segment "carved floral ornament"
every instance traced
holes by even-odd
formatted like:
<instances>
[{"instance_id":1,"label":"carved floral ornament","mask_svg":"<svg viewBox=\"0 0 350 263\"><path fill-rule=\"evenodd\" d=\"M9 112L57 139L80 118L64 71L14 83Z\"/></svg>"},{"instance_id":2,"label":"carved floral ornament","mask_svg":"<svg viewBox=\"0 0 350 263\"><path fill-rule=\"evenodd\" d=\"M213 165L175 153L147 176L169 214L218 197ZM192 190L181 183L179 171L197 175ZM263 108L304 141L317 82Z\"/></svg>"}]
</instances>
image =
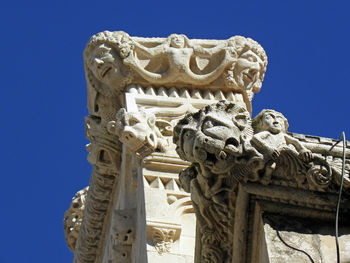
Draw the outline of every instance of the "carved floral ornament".
<instances>
[{"instance_id":1,"label":"carved floral ornament","mask_svg":"<svg viewBox=\"0 0 350 263\"><path fill-rule=\"evenodd\" d=\"M265 184L274 184L276 180L282 181L297 188L320 191L332 191L339 182L341 174L339 162L329 160L320 154L312 152L297 139L287 133L288 123L286 118L280 113L273 110L264 110L251 121L249 114L243 105L222 101L206 107L196 113L189 114L175 126L173 140L177 146L176 150L181 158L192 163L190 167L180 173L180 182L185 190L191 192L192 200L201 232L202 256L201 262L231 262L232 256L232 249L229 244L232 244L235 202L237 195L238 183L250 181ZM349 169L347 170L344 186L348 192L350 186Z\"/></svg>"},{"instance_id":2,"label":"carved floral ornament","mask_svg":"<svg viewBox=\"0 0 350 263\"><path fill-rule=\"evenodd\" d=\"M155 248L157 252L161 255L164 253L170 252L172 245L174 241L175 234L175 230L174 229L160 228L154 227L152 230L152 237Z\"/></svg>"},{"instance_id":3,"label":"carved floral ornament","mask_svg":"<svg viewBox=\"0 0 350 263\"><path fill-rule=\"evenodd\" d=\"M84 52L85 68L88 84L105 96L110 97L116 96L122 92L125 86L133 82L137 82L155 85L186 85L210 88L212 86L223 87L227 90L234 90L242 93L250 101L255 93L260 90L266 69L267 63L267 57L262 47L252 39L239 36L235 36L227 40L190 40L185 35L173 34L166 39L158 38L132 38L127 33L120 31L113 32L105 31L93 36L88 43Z\"/></svg>"}]
</instances>

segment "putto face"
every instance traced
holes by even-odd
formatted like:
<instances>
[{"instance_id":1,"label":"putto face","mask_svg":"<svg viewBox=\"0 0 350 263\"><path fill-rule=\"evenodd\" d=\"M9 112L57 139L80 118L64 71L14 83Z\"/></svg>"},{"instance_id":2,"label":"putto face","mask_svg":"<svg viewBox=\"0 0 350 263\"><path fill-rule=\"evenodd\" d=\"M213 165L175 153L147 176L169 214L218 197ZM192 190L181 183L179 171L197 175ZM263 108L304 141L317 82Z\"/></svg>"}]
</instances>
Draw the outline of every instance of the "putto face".
<instances>
[{"instance_id":1,"label":"putto face","mask_svg":"<svg viewBox=\"0 0 350 263\"><path fill-rule=\"evenodd\" d=\"M265 130L269 131L274 134L275 134L286 131L285 130L284 117L280 114L275 113L271 112L266 112L263 116L262 120Z\"/></svg>"},{"instance_id":2,"label":"putto face","mask_svg":"<svg viewBox=\"0 0 350 263\"><path fill-rule=\"evenodd\" d=\"M110 85L114 82L112 81L117 78L119 73L119 68L116 62L116 54L112 48L105 44L101 44L95 48L88 58L88 66L98 80L105 84Z\"/></svg>"},{"instance_id":3,"label":"putto face","mask_svg":"<svg viewBox=\"0 0 350 263\"><path fill-rule=\"evenodd\" d=\"M260 73L263 67L263 62L259 56L252 51L248 50L241 55L238 59L235 65L234 70L234 77L236 82L239 87L248 90L259 90L261 86L261 79Z\"/></svg>"},{"instance_id":4,"label":"putto face","mask_svg":"<svg viewBox=\"0 0 350 263\"><path fill-rule=\"evenodd\" d=\"M176 48L183 48L185 43L184 37L177 35L171 37L170 46Z\"/></svg>"}]
</instances>

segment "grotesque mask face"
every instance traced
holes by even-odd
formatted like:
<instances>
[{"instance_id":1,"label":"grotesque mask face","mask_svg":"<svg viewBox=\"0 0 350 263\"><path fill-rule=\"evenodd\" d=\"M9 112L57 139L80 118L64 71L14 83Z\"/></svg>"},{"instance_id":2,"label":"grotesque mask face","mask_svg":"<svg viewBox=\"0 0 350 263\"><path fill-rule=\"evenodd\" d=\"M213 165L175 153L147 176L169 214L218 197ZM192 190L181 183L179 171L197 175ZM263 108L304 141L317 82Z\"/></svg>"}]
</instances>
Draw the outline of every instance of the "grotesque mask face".
<instances>
[{"instance_id":1,"label":"grotesque mask face","mask_svg":"<svg viewBox=\"0 0 350 263\"><path fill-rule=\"evenodd\" d=\"M185 155L185 158L188 160L194 161L193 157L193 153L194 141L195 131L189 129L183 131L182 140L182 145L183 151Z\"/></svg>"},{"instance_id":2,"label":"grotesque mask face","mask_svg":"<svg viewBox=\"0 0 350 263\"><path fill-rule=\"evenodd\" d=\"M234 70L234 78L238 87L245 90L252 90L256 92L260 90L262 84L262 80L261 71L263 67L263 62L259 56L252 51L248 50L241 55L238 59L235 65Z\"/></svg>"},{"instance_id":3,"label":"grotesque mask face","mask_svg":"<svg viewBox=\"0 0 350 263\"><path fill-rule=\"evenodd\" d=\"M172 37L170 42L170 46L176 48L183 48L185 43L185 41L183 37L178 35L176 35Z\"/></svg>"},{"instance_id":4,"label":"grotesque mask face","mask_svg":"<svg viewBox=\"0 0 350 263\"><path fill-rule=\"evenodd\" d=\"M274 134L277 134L281 132L284 132L285 130L284 117L279 114L274 113L270 112L268 112L264 114L262 120L264 128Z\"/></svg>"},{"instance_id":5,"label":"grotesque mask face","mask_svg":"<svg viewBox=\"0 0 350 263\"><path fill-rule=\"evenodd\" d=\"M216 104L207 106L195 114L190 114L180 121L174 129L174 142L177 146L177 151L182 159L199 164L206 169L210 170L213 174L219 174L229 170L238 159L240 161L253 153L247 151L247 144L253 136L253 130L249 113L246 109L243 104L221 101Z\"/></svg>"},{"instance_id":6,"label":"grotesque mask face","mask_svg":"<svg viewBox=\"0 0 350 263\"><path fill-rule=\"evenodd\" d=\"M114 50L109 46L105 44L100 44L102 45L97 46L90 55L88 59L88 66L98 80L107 85L111 85L116 78L118 77L119 73L119 67L116 60L117 56Z\"/></svg>"},{"instance_id":7,"label":"grotesque mask face","mask_svg":"<svg viewBox=\"0 0 350 263\"><path fill-rule=\"evenodd\" d=\"M233 112L227 113L219 111L208 113L202 122L201 129L202 135L195 140L193 154L196 159L212 170L212 172L221 172L231 166L234 158L242 155L243 151L242 144L247 138L251 136L250 121L249 112L243 107L236 106Z\"/></svg>"}]
</instances>

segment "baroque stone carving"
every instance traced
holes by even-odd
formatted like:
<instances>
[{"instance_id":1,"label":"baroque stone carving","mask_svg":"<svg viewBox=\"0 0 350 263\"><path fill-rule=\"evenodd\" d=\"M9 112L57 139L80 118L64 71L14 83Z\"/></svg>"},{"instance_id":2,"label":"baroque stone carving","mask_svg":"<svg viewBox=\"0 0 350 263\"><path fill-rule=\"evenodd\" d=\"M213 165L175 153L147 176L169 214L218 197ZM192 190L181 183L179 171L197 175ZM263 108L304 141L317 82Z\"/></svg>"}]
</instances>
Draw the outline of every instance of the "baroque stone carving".
<instances>
[{"instance_id":1,"label":"baroque stone carving","mask_svg":"<svg viewBox=\"0 0 350 263\"><path fill-rule=\"evenodd\" d=\"M262 86L262 83L266 69L267 62L267 58L265 53L261 46L256 42L250 38L246 38L239 36L235 36L228 40L231 46L234 46L237 54L237 59L225 73L225 80L226 85L233 88L233 89L246 91L247 96L250 101L253 97L254 93L259 92Z\"/></svg>"},{"instance_id":2,"label":"baroque stone carving","mask_svg":"<svg viewBox=\"0 0 350 263\"><path fill-rule=\"evenodd\" d=\"M193 204L201 231L201 238L202 246L201 257L203 262L222 262L223 257L228 263L232 258L232 250L230 246L233 236L234 203L239 179L243 179L246 173L255 172L261 165L262 155L249 144L253 134L249 114L243 105L224 102L220 102L214 105L208 106L196 113L188 115L178 123L174 130L174 142L177 146L176 150L181 158L193 163L179 176L184 189L190 189Z\"/></svg>"},{"instance_id":3,"label":"baroque stone carving","mask_svg":"<svg viewBox=\"0 0 350 263\"><path fill-rule=\"evenodd\" d=\"M100 93L107 97L114 97L120 93L123 87L131 82L132 78L132 74L128 67L123 65L123 59L128 56L133 48L133 44L130 37L127 33L121 31L113 32L105 31L92 36L88 43L84 52L85 70L88 83Z\"/></svg>"},{"instance_id":4,"label":"baroque stone carving","mask_svg":"<svg viewBox=\"0 0 350 263\"><path fill-rule=\"evenodd\" d=\"M87 145L88 155L88 160L93 167L88 194L87 197L79 236L77 240L74 262L95 262L97 251L99 249L101 237L113 187L118 182L117 177L119 173L120 165L120 144L114 135L108 134L105 126L106 121L101 121L100 117L90 116L85 118L86 136L91 142Z\"/></svg>"},{"instance_id":5,"label":"baroque stone carving","mask_svg":"<svg viewBox=\"0 0 350 263\"><path fill-rule=\"evenodd\" d=\"M160 255L164 254L162 253L170 252L172 244L174 241L175 234L175 230L171 229L159 228L154 227L152 230L152 236L155 248Z\"/></svg>"},{"instance_id":6,"label":"baroque stone carving","mask_svg":"<svg viewBox=\"0 0 350 263\"><path fill-rule=\"evenodd\" d=\"M295 183L295 187L321 191L332 188L340 179L334 179L334 173L339 177L339 164L337 167L318 154L314 154L298 140L287 133L288 124L287 120L281 113L271 110L264 110L251 121L250 117L246 109L240 104L222 101L206 107L194 114L189 114L177 124L174 130L174 142L177 146L176 150L181 158L192 163L190 167L180 173L180 180L184 189L191 192L193 204L201 230L201 257L203 262L231 262L232 256L232 241L235 205L238 183L250 181L271 184L275 180L291 181Z\"/></svg>"},{"instance_id":7,"label":"baroque stone carving","mask_svg":"<svg viewBox=\"0 0 350 263\"><path fill-rule=\"evenodd\" d=\"M260 90L267 64L267 58L264 50L258 43L251 39L240 36L235 36L227 40L190 40L185 35L173 34L165 39L157 38L145 39L130 37L127 33L120 31L114 32L104 31L93 36L89 41L84 52L85 68L88 85L104 96L109 97L114 97L121 93L128 84L138 82L148 85L189 85L201 87L223 87L227 90L232 90L242 93L245 101L250 109L250 102L254 94Z\"/></svg>"},{"instance_id":8,"label":"baroque stone carving","mask_svg":"<svg viewBox=\"0 0 350 263\"><path fill-rule=\"evenodd\" d=\"M90 141L86 148L88 152L88 161L92 164L93 168L80 231L76 246L74 262L93 262L106 259L117 262L130 260L131 254L130 245L119 242L114 244L115 253L112 259L108 254L100 251L105 245L112 248L109 237L103 237L103 233L116 230L109 220L113 213L107 213L111 206L122 207L131 200L136 192L137 184L137 173L141 160L152 153L163 154L174 155L174 146L168 143L173 133L172 128L179 117L215 100L224 99L243 102L250 110L252 95L260 89L267 63L267 57L260 45L251 39L238 36L225 40L205 40L189 39L183 35L174 34L166 38L145 38L131 37L123 31L113 32L106 31L94 35L89 41L84 52L84 63L87 83L89 116L85 118L86 126L86 136ZM126 96L119 96L131 86L138 87L137 92L145 94L144 103L134 102L135 107L130 107ZM165 97L175 98L170 105L157 102L159 107L150 108L157 95ZM121 189L126 196L124 201L112 200L112 193ZM159 251L164 250L167 246L160 242ZM169 196L170 201L176 203L175 196ZM147 104L147 100L152 100L152 104ZM176 241L179 237L175 233Z\"/></svg>"},{"instance_id":9,"label":"baroque stone carving","mask_svg":"<svg viewBox=\"0 0 350 263\"><path fill-rule=\"evenodd\" d=\"M232 64L235 59L235 52L233 48L226 48L227 43L222 43L210 48L205 48L199 45L193 44L190 41L185 35L171 34L162 44L150 48L135 42L135 53L125 59L125 63L132 68L148 81L155 84L169 84L179 81L191 84L208 84L217 78L229 64ZM220 55L221 52L222 59L218 65L212 71L205 74L199 74L195 72L200 67L191 68L190 61L193 56L197 56L199 58L209 58ZM144 68L137 58L137 57L141 55L151 58L159 58L164 60L167 66L166 70L158 72Z\"/></svg>"},{"instance_id":10,"label":"baroque stone carving","mask_svg":"<svg viewBox=\"0 0 350 263\"><path fill-rule=\"evenodd\" d=\"M145 157L150 154L157 149L164 152L167 143L156 125L156 119L154 114L146 112L142 109L137 112L128 112L123 108L118 111L116 117L116 121L110 121L107 126L107 130L112 134L118 135L120 141L125 145L126 145L129 150L137 155L141 159Z\"/></svg>"},{"instance_id":11,"label":"baroque stone carving","mask_svg":"<svg viewBox=\"0 0 350 263\"><path fill-rule=\"evenodd\" d=\"M76 242L78 238L83 217L83 212L85 208L86 197L87 195L88 190L89 186L77 192L73 198L69 209L65 212L64 219L64 229L66 241L68 246L73 253L75 250Z\"/></svg>"}]
</instances>

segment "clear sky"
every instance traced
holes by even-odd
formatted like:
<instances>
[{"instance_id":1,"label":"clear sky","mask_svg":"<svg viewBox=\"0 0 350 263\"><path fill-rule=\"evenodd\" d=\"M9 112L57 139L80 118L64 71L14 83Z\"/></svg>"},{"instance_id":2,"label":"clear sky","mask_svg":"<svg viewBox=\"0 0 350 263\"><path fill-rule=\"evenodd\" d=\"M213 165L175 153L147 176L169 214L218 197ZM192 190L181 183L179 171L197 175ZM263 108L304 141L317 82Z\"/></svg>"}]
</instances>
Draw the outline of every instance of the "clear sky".
<instances>
[{"instance_id":1,"label":"clear sky","mask_svg":"<svg viewBox=\"0 0 350 263\"><path fill-rule=\"evenodd\" d=\"M3 79L1 84L3 112L0 133L2 139L1 164L1 188L0 195L4 208L1 213L2 238L0 238L0 263L37 263L46 262L55 263L72 262L73 255L66 246L63 231L63 215L75 193L89 184L91 168L86 159L84 131L84 117L87 113L86 106L86 92L82 53L86 43L93 34L106 30L124 30L132 36L165 37L173 33L183 33L192 38L226 39L234 35L250 37L259 42L267 52L269 62L262 90L253 100L253 116L265 108L272 108L285 114L289 121L290 131L339 139L341 131L345 131L350 139L349 108L350 38L350 1L327 1L300 0L198 1L181 0L173 1L119 1L97 1L63 0L59 1L15 1L0 6L0 26L1 32L0 45L2 52L1 74Z\"/></svg>"}]
</instances>

